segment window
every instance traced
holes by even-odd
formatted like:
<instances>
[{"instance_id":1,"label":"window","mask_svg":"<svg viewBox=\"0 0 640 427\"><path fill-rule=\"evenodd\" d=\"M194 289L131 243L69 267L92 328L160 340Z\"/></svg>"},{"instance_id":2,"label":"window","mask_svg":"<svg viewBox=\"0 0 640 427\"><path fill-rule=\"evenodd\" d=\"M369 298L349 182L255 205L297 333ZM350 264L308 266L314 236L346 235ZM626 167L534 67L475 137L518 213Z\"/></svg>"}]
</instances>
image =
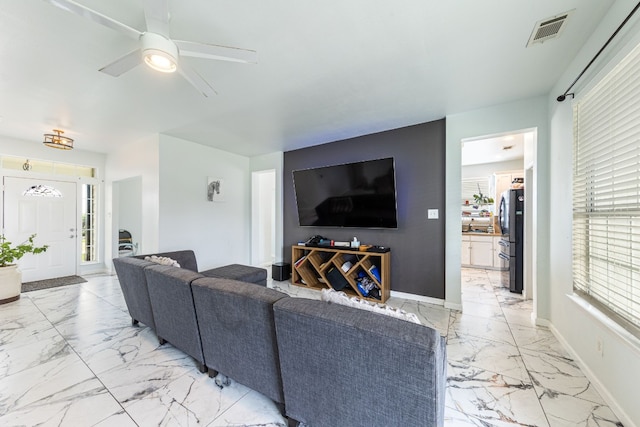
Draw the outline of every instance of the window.
<instances>
[{"instance_id":1,"label":"window","mask_svg":"<svg viewBox=\"0 0 640 427\"><path fill-rule=\"evenodd\" d=\"M600 82L574 105L573 272L574 290L587 299L636 336L640 337L640 45L624 59Z\"/></svg>"},{"instance_id":2,"label":"window","mask_svg":"<svg viewBox=\"0 0 640 427\"><path fill-rule=\"evenodd\" d=\"M58 190L56 188L45 185L33 185L23 192L23 195L27 196L48 197L62 197L62 193Z\"/></svg>"},{"instance_id":3,"label":"window","mask_svg":"<svg viewBox=\"0 0 640 427\"><path fill-rule=\"evenodd\" d=\"M494 196L491 192L490 187L490 181L488 177L481 177L479 178L467 178L462 180L462 205L468 200L469 204L474 204L474 195L481 193L485 196L493 197Z\"/></svg>"},{"instance_id":4,"label":"window","mask_svg":"<svg viewBox=\"0 0 640 427\"><path fill-rule=\"evenodd\" d=\"M81 259L82 262L93 262L97 261L97 217L97 203L96 186L91 184L82 184L82 228Z\"/></svg>"},{"instance_id":5,"label":"window","mask_svg":"<svg viewBox=\"0 0 640 427\"><path fill-rule=\"evenodd\" d=\"M37 173L72 176L77 177L84 177L91 178L96 177L96 169L91 167L42 160L26 159L22 157L9 156L3 155L1 161L2 168Z\"/></svg>"}]
</instances>

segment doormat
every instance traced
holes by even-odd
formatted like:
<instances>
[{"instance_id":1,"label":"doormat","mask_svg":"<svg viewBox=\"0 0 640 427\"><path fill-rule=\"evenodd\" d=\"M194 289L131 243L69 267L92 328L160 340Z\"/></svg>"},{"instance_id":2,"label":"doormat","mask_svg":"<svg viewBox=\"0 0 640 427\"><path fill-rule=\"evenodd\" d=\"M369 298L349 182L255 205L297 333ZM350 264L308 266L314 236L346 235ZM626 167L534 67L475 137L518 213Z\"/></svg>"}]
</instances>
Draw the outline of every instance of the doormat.
<instances>
[{"instance_id":1,"label":"doormat","mask_svg":"<svg viewBox=\"0 0 640 427\"><path fill-rule=\"evenodd\" d=\"M76 275L71 275L73 276L68 276L50 279L28 282L22 283L22 292L27 292L51 288L87 282L87 280L81 277Z\"/></svg>"}]
</instances>

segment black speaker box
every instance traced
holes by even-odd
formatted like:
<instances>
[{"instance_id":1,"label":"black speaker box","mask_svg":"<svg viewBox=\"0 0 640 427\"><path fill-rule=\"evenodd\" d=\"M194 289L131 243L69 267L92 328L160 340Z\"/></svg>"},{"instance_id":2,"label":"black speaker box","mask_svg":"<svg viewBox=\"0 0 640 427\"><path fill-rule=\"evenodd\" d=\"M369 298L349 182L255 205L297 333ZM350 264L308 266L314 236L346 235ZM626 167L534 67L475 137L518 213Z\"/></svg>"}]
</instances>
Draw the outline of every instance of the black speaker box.
<instances>
[{"instance_id":1,"label":"black speaker box","mask_svg":"<svg viewBox=\"0 0 640 427\"><path fill-rule=\"evenodd\" d=\"M291 265L287 263L280 262L272 264L272 279L278 281L284 281L290 278L291 269Z\"/></svg>"}]
</instances>

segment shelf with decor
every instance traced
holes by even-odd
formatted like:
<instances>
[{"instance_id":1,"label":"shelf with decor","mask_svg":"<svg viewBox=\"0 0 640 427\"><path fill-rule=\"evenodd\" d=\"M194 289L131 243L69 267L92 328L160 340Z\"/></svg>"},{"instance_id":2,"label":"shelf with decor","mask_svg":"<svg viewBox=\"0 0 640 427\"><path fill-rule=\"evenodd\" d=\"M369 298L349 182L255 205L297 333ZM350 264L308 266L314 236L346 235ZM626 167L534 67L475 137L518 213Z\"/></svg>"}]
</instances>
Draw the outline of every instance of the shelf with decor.
<instances>
[{"instance_id":1,"label":"shelf with decor","mask_svg":"<svg viewBox=\"0 0 640 427\"><path fill-rule=\"evenodd\" d=\"M384 303L390 297L390 252L369 252L353 249L329 247L314 247L293 245L292 250L292 284L312 289L320 290L324 288L333 288L344 292L349 295L354 296L376 302Z\"/></svg>"}]
</instances>

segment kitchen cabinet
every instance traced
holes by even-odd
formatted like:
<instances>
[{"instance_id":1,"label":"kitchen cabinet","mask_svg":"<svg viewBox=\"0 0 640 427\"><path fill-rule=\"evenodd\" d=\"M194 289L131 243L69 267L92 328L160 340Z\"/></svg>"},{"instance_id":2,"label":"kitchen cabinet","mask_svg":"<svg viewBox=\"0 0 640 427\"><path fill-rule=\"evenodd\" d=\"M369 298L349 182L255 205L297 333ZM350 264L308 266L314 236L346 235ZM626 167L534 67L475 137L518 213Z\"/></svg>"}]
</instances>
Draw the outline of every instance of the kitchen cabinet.
<instances>
[{"instance_id":1,"label":"kitchen cabinet","mask_svg":"<svg viewBox=\"0 0 640 427\"><path fill-rule=\"evenodd\" d=\"M471 264L471 254L470 256L471 248L471 244L469 239L468 236L463 235L462 242L461 258L461 262L462 266L470 266Z\"/></svg>"},{"instance_id":2,"label":"kitchen cabinet","mask_svg":"<svg viewBox=\"0 0 640 427\"><path fill-rule=\"evenodd\" d=\"M497 255L501 252L499 242L502 237L491 234L487 234L463 233L462 237L461 256L461 263L463 267L470 267L501 270L506 268L505 262Z\"/></svg>"},{"instance_id":3,"label":"kitchen cabinet","mask_svg":"<svg viewBox=\"0 0 640 427\"><path fill-rule=\"evenodd\" d=\"M463 237L462 246L462 266L488 268L493 268L494 262L494 252L492 235L469 234L461 236Z\"/></svg>"}]
</instances>

